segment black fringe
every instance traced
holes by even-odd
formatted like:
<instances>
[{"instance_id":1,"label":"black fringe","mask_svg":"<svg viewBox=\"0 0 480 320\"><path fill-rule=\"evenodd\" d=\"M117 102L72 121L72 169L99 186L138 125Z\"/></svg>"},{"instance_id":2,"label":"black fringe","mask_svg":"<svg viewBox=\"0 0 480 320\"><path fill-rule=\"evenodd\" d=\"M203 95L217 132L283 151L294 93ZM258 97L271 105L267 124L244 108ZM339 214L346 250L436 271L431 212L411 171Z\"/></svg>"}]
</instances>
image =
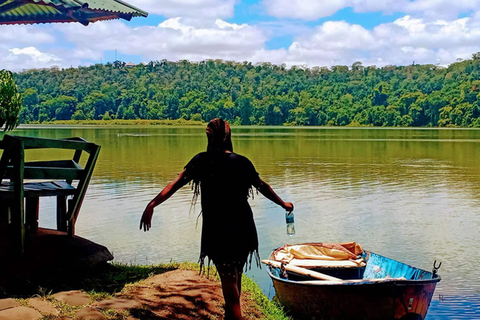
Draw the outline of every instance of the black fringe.
<instances>
[{"instance_id":1,"label":"black fringe","mask_svg":"<svg viewBox=\"0 0 480 320\"><path fill-rule=\"evenodd\" d=\"M249 252L247 256L246 260L244 264L244 272L251 270L253 257L254 259L255 257L256 266L261 269L261 261L258 249ZM200 264L199 275L204 275L205 273L205 261L206 257L208 259L207 274L207 278L209 278L209 276L210 266L212 262L215 266L215 262L202 252L200 255L198 262Z\"/></svg>"}]
</instances>

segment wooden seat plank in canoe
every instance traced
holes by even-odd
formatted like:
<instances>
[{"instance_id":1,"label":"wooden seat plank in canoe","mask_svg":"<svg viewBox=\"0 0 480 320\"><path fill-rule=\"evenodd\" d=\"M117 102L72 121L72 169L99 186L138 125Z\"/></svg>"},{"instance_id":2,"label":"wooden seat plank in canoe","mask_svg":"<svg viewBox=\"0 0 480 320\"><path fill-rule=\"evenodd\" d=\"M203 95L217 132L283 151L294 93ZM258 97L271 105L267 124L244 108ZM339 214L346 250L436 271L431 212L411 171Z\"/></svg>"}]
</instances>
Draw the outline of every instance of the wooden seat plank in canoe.
<instances>
[{"instance_id":1,"label":"wooden seat plank in canoe","mask_svg":"<svg viewBox=\"0 0 480 320\"><path fill-rule=\"evenodd\" d=\"M0 211L0 216L9 215L9 219L3 219L8 220L12 235L11 243L23 254L25 247L26 232L34 232L38 229L39 197L53 196L57 197L57 230L67 233L72 236L75 232L75 223L99 154L100 146L80 138L58 139L50 139L5 135L0 143L0 147L3 151L0 163L0 201L2 205ZM34 149L64 149L74 151L72 158L58 160L25 162L25 152ZM88 154L85 164L81 166L80 161L84 153Z\"/></svg>"},{"instance_id":2,"label":"wooden seat plank in canoe","mask_svg":"<svg viewBox=\"0 0 480 320\"><path fill-rule=\"evenodd\" d=\"M285 268L285 270L295 273L312 277L313 278L330 281L338 283L343 281L342 279L327 275L323 273L316 271L288 264L282 264L282 262L271 260L262 260L261 262L267 265L272 266L276 268Z\"/></svg>"}]
</instances>

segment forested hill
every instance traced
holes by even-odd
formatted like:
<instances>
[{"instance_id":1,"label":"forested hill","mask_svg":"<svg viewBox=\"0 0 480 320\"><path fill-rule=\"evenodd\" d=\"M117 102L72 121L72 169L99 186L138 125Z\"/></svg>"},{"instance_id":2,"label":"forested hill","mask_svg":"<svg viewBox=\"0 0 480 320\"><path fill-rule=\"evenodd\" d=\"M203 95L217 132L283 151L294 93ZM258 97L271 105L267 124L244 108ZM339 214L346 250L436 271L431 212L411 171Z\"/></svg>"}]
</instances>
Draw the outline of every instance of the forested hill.
<instances>
[{"instance_id":1,"label":"forested hill","mask_svg":"<svg viewBox=\"0 0 480 320\"><path fill-rule=\"evenodd\" d=\"M176 119L180 118L207 121L215 117L221 117L235 124L296 125L330 125L334 126L355 125L394 126L442 126L480 127L480 53L475 53L471 59L454 63L447 68L433 65L388 66L380 68L372 66L364 67L359 61L350 66L317 67L311 68L296 67L288 68L267 63L257 65L217 60L209 60L197 63L185 61L171 62L165 60L130 66L118 61L112 64L64 69L29 70L15 74L15 81L24 98L21 119L22 123L75 119Z\"/></svg>"}]
</instances>

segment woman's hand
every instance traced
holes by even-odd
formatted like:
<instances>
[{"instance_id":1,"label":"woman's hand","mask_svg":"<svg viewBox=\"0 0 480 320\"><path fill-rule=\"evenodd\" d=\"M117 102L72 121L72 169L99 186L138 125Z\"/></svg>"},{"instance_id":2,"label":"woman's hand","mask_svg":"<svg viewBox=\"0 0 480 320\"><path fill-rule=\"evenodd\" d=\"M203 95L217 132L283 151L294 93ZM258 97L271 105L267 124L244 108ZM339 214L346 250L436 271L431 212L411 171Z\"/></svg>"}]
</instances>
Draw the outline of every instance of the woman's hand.
<instances>
[{"instance_id":1,"label":"woman's hand","mask_svg":"<svg viewBox=\"0 0 480 320\"><path fill-rule=\"evenodd\" d=\"M153 212L153 207L149 206L151 205L149 204L144 211L140 222L140 230L141 230L143 226L144 231L149 231L149 230L151 227L151 223Z\"/></svg>"},{"instance_id":2,"label":"woman's hand","mask_svg":"<svg viewBox=\"0 0 480 320\"><path fill-rule=\"evenodd\" d=\"M144 231L148 231L151 227L151 222L154 208L162 203L172 196L177 190L192 180L186 176L185 169L157 195L147 206L141 218L140 225L140 231L143 227Z\"/></svg>"},{"instance_id":3,"label":"woman's hand","mask_svg":"<svg viewBox=\"0 0 480 320\"><path fill-rule=\"evenodd\" d=\"M289 202L285 202L284 205L284 209L289 212L292 212L294 210L294 206L293 203Z\"/></svg>"}]
</instances>

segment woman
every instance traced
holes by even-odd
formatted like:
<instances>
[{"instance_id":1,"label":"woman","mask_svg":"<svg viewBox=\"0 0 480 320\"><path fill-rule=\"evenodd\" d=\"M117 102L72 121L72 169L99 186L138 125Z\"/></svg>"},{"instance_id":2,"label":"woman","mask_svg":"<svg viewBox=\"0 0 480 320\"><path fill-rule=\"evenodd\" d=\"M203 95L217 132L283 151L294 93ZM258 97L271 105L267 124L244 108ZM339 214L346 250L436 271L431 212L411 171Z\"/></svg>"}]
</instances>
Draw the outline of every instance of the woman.
<instances>
[{"instance_id":1,"label":"woman","mask_svg":"<svg viewBox=\"0 0 480 320\"><path fill-rule=\"evenodd\" d=\"M241 284L243 269L246 263L251 264L252 256L256 257L258 265L258 240L252 212L247 200L253 186L266 197L288 211L293 211L293 204L282 200L265 181L260 178L253 165L247 158L233 152L229 123L221 119L214 119L209 122L206 130L208 142L207 151L198 154L191 159L179 176L166 186L147 206L141 218L140 228L149 231L154 208L166 200L179 189L193 180L195 187L195 198L201 191L201 200L203 221L202 228L200 263L202 268L206 257L214 263L220 276L225 303L226 319L242 319L240 304Z\"/></svg>"}]
</instances>

